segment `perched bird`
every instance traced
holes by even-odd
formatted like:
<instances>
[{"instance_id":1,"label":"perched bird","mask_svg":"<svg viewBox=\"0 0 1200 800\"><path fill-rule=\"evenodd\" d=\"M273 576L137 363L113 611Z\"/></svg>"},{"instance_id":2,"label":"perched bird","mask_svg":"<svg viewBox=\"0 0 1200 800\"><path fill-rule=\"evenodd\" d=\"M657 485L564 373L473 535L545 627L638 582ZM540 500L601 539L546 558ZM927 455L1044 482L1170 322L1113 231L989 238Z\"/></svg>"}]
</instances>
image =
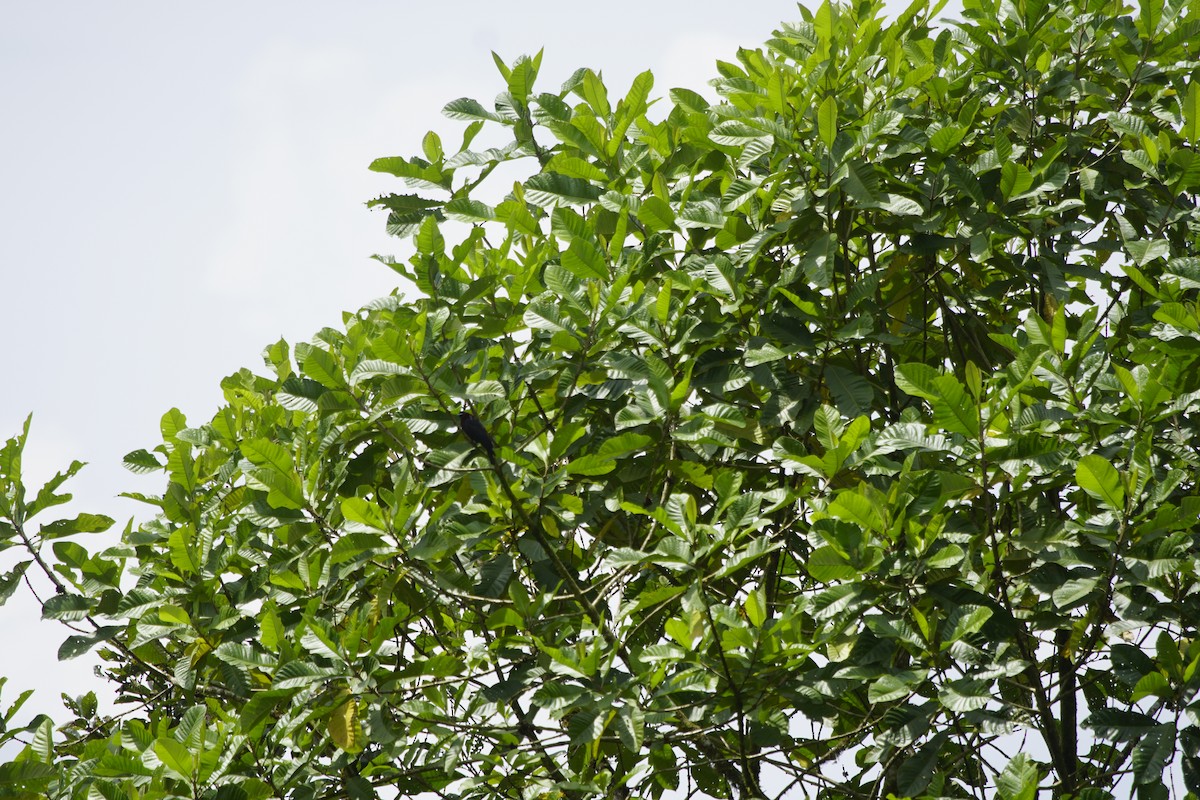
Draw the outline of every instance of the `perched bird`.
<instances>
[{"instance_id":1,"label":"perched bird","mask_svg":"<svg viewBox=\"0 0 1200 800\"><path fill-rule=\"evenodd\" d=\"M470 441L483 447L489 459L495 462L495 443L481 421L473 414L465 410L459 414L459 421L462 432Z\"/></svg>"}]
</instances>

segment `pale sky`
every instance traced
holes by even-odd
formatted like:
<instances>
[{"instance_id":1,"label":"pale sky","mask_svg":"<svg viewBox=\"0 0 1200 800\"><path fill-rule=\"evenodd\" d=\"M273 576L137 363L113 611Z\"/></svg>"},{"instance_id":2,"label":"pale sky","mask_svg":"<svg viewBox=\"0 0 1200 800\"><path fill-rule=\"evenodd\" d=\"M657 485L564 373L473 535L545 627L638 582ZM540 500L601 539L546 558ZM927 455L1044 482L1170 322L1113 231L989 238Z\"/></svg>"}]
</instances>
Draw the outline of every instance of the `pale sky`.
<instances>
[{"instance_id":1,"label":"pale sky","mask_svg":"<svg viewBox=\"0 0 1200 800\"><path fill-rule=\"evenodd\" d=\"M406 189L401 181L366 170L374 157L418 154L424 131L436 129L452 144L463 127L439 114L445 102L466 95L489 105L503 85L489 54L494 49L508 61L545 47L540 83L555 89L580 65L602 71L613 95L623 96L636 73L652 68L658 98L677 85L703 90L717 58L733 61L737 46L757 47L781 20L799 19L794 3L781 0L618 0L577 6L557 0L319 3L293 0L189 4L126 0L0 0L0 311L6 342L0 398L0 442L16 433L28 412L35 414L25 461L30 490L75 458L91 464L67 486L77 501L52 511L105 513L117 519L116 531L132 516L145 520L149 507L115 496L122 491L159 493L165 478L133 476L120 466L124 453L159 443L159 418L174 405L195 425L207 421L221 404L219 380L242 367L262 370L261 349L281 337L300 342L393 287L392 272L368 257L404 250L363 203L378 194ZM68 633L59 623L37 621L40 611L23 586L0 611L0 674L10 677L0 700L7 704L26 688L38 690L17 721L43 710L60 718L59 692L106 691L87 657L59 664L54 653ZM10 570L18 555L16 548L0 553L0 570Z\"/></svg>"}]
</instances>

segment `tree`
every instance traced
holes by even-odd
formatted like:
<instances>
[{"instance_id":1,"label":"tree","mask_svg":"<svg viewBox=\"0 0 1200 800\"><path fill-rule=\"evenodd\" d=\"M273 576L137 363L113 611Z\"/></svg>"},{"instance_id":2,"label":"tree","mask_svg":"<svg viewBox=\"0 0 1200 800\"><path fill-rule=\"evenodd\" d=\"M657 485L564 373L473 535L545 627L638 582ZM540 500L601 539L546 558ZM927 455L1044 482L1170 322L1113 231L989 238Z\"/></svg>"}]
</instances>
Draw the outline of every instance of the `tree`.
<instances>
[{"instance_id":1,"label":"tree","mask_svg":"<svg viewBox=\"0 0 1200 800\"><path fill-rule=\"evenodd\" d=\"M28 743L0 772L5 791L20 796L132 798L535 797L994 797L1167 797L1200 794L1198 673L1200 408L1199 4L966 0L963 24L939 27L924 0L888 23L871 1L822 6L719 68L717 105L684 88L653 108L650 72L618 98L586 68L553 92L536 89L541 55L497 63L505 84L492 109L464 97L444 110L468 125L454 154L431 132L419 157L378 159L371 168L403 178L412 190L370 201L415 249L410 259L382 258L406 283L307 343L268 346L265 375L243 370L222 382L227 404L200 426L167 412L160 446L128 456L130 469L166 473L154 520L126 529L118 546L91 554L75 537L112 523L91 515L36 525L78 463L31 496L19 479L24 430L0 453L0 540L25 555L0 584L10 594L25 570L42 570L58 587L44 613L86 629L66 639L63 658L98 646L130 714L101 719L93 696L77 697L65 726L41 717L2 734ZM500 200L488 176L508 161L531 166ZM495 442L495 458L477 429L459 431L461 412L476 415Z\"/></svg>"}]
</instances>

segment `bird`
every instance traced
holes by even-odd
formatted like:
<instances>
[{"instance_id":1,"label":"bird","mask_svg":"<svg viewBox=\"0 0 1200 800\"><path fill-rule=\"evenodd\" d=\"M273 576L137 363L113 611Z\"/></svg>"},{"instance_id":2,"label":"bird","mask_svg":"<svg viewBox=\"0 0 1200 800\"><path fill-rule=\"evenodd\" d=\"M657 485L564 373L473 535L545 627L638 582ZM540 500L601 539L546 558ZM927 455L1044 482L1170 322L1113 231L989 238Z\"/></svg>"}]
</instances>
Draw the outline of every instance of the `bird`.
<instances>
[{"instance_id":1,"label":"bird","mask_svg":"<svg viewBox=\"0 0 1200 800\"><path fill-rule=\"evenodd\" d=\"M495 463L495 443L483 424L476 416L467 410L463 410L459 415L459 422L462 432L470 441L483 447L489 459Z\"/></svg>"}]
</instances>

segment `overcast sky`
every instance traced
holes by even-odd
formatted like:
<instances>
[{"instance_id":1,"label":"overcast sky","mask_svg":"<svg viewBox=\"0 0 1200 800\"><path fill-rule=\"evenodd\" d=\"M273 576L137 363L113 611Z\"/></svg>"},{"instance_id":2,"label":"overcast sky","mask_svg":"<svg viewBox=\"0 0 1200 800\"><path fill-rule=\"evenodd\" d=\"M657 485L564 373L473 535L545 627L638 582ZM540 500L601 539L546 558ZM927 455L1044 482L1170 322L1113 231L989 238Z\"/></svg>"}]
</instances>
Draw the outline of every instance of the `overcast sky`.
<instances>
[{"instance_id":1,"label":"overcast sky","mask_svg":"<svg viewBox=\"0 0 1200 800\"><path fill-rule=\"evenodd\" d=\"M25 467L31 487L78 458L91 464L69 485L77 499L66 511L144 519L147 507L115 497L121 491L159 492L164 479L132 476L119 465L125 452L158 444L162 412L178 406L194 425L208 420L221 402L219 381L241 367L262 370L261 350L282 336L294 344L392 288L392 272L368 257L402 249L383 232L384 217L363 207L370 197L405 188L399 180L367 172L375 157L418 154L423 133L434 128L454 143L463 126L439 115L443 104L462 95L489 102L504 87L489 54L493 49L507 60L545 47L540 83L555 89L580 65L602 71L614 95L623 96L635 74L652 68L658 97L674 86L703 89L718 58L733 60L737 46L758 46L781 20L799 18L794 3L781 0L616 0L586 5L547 0L316 3L272 1L196 3L0 0L0 311L5 341L0 399L0 441L16 433L28 412L34 414ZM59 624L37 622L39 609L23 586L0 612L0 674L10 677L1 699L10 703L23 688L39 690L26 709L58 714L59 692L104 691L87 658L58 664L54 652L67 633ZM0 569L11 569L17 551L0 552Z\"/></svg>"}]
</instances>

